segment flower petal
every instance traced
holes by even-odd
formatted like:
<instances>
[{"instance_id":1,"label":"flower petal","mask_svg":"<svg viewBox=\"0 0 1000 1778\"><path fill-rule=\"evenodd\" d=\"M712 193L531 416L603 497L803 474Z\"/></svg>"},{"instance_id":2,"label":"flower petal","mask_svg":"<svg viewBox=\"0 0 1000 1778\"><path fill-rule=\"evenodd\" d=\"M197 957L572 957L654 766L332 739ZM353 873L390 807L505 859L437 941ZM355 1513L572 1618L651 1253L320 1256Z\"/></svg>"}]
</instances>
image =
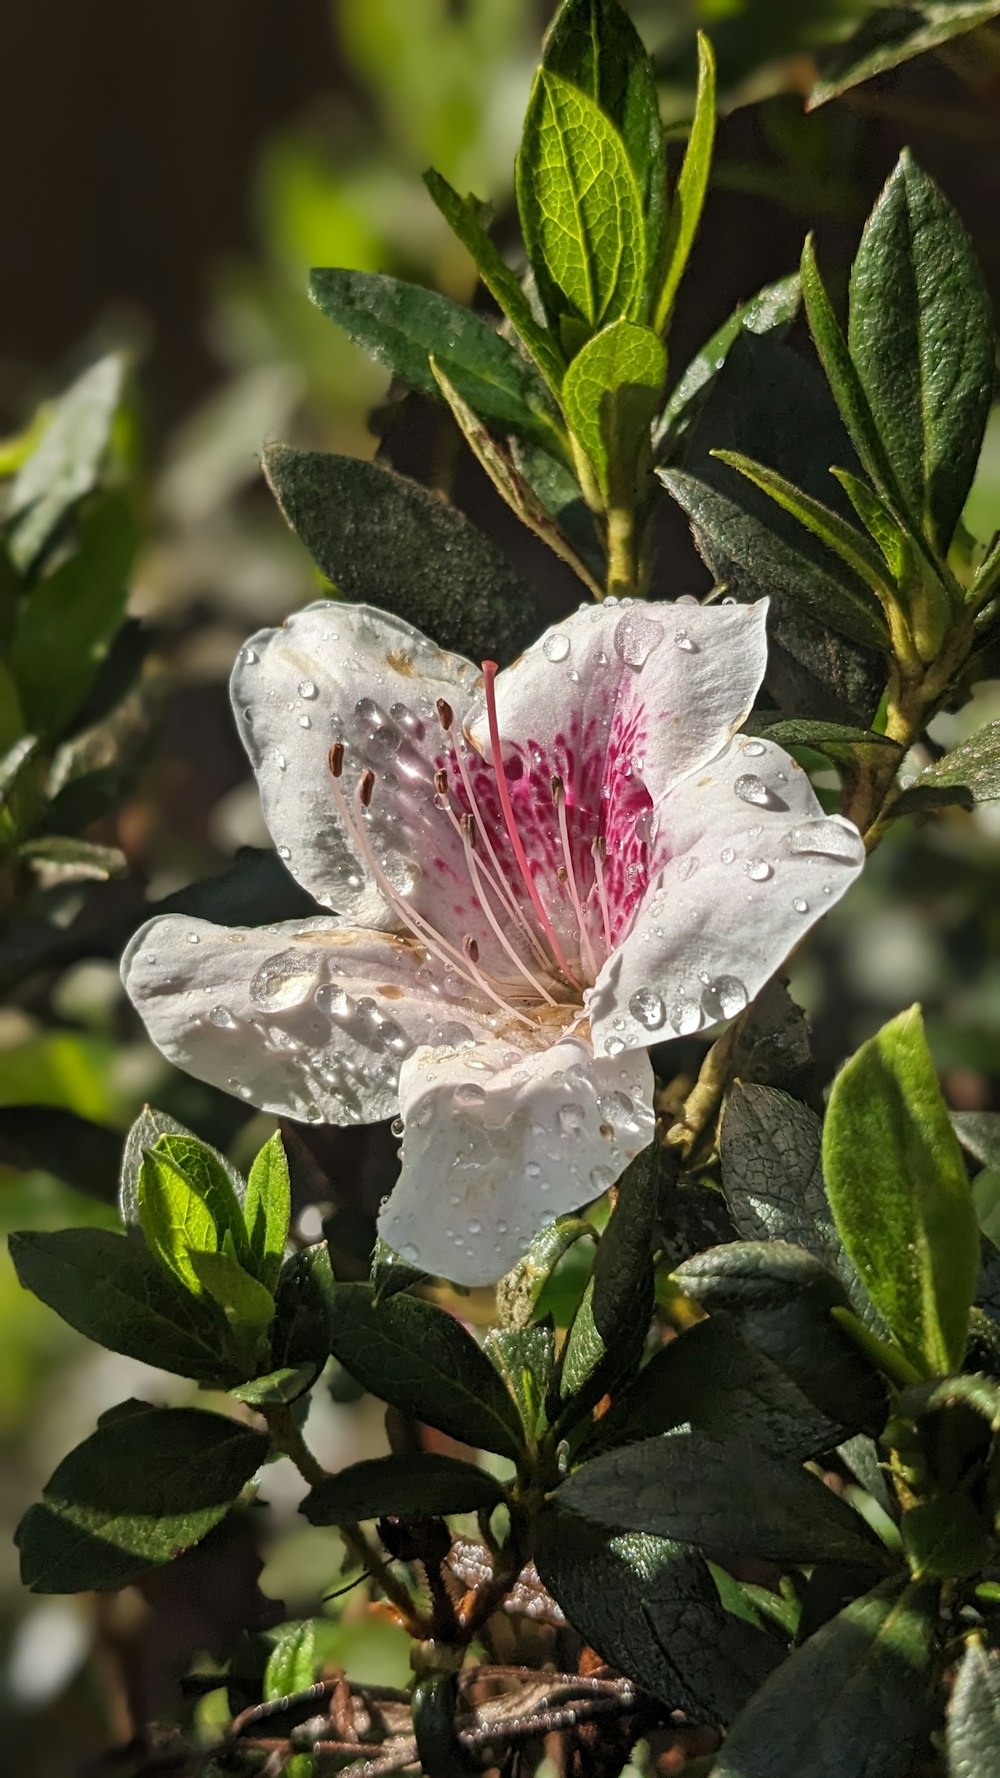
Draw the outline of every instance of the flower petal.
<instances>
[{"instance_id":1,"label":"flower petal","mask_svg":"<svg viewBox=\"0 0 1000 1778\"><path fill-rule=\"evenodd\" d=\"M227 928L179 915L152 920L134 937L121 963L125 987L156 1045L176 1066L265 1110L306 1121L345 1124L389 1118L398 1110L399 1065L418 1045L467 1043L493 1037L490 1008L464 993L459 999L442 991L439 972L432 978L418 946L393 934L352 930L332 918L291 922L264 928Z\"/></svg>"},{"instance_id":2,"label":"flower petal","mask_svg":"<svg viewBox=\"0 0 1000 1778\"><path fill-rule=\"evenodd\" d=\"M824 814L804 771L778 747L741 735L720 757L672 791L661 804L656 844L671 860L650 886L629 936L603 967L588 1005L596 1052L617 1054L621 1046L649 1045L735 1015L762 987L812 925L834 904L856 878L864 862L864 845L858 830L843 818Z\"/></svg>"},{"instance_id":3,"label":"flower petal","mask_svg":"<svg viewBox=\"0 0 1000 1778\"><path fill-rule=\"evenodd\" d=\"M403 1256L433 1274L470 1286L494 1282L514 1265L542 1225L600 1195L653 1137L652 1071L646 1055L595 1059L587 1042L567 1035L535 1054L515 1053L502 1041L452 1053L420 1051L404 1063L399 1083L404 1129L401 1177L379 1219L380 1234Z\"/></svg>"},{"instance_id":4,"label":"flower petal","mask_svg":"<svg viewBox=\"0 0 1000 1778\"><path fill-rule=\"evenodd\" d=\"M290 616L280 628L260 631L242 649L231 678L231 693L240 731L255 770L267 825L292 874L323 905L349 914L359 925L399 926L338 814L328 762L329 749L339 740L344 746L343 788L349 800L364 769L375 773L375 793L365 824L374 851L393 883L418 906L442 894L433 866L441 857L469 891L461 845L434 805L434 770L442 735L435 700L447 699L460 722L479 683L480 671L459 657L445 653L405 621L370 607L324 600Z\"/></svg>"}]
</instances>

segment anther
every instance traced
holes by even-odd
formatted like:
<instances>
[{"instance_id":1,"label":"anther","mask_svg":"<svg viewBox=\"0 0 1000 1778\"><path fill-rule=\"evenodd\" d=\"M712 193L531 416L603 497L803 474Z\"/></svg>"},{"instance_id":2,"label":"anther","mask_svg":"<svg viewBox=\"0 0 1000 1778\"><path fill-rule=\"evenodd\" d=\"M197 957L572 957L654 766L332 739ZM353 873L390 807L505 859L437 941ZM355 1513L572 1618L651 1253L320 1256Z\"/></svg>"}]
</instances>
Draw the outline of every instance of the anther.
<instances>
[{"instance_id":1,"label":"anther","mask_svg":"<svg viewBox=\"0 0 1000 1778\"><path fill-rule=\"evenodd\" d=\"M369 768L362 773L358 786L358 795L362 806L366 808L370 805L375 783L375 773Z\"/></svg>"},{"instance_id":2,"label":"anther","mask_svg":"<svg viewBox=\"0 0 1000 1778\"><path fill-rule=\"evenodd\" d=\"M441 796L447 796L449 789L449 783L447 771L442 768L435 770L434 781L436 792Z\"/></svg>"},{"instance_id":3,"label":"anther","mask_svg":"<svg viewBox=\"0 0 1000 1778\"><path fill-rule=\"evenodd\" d=\"M329 750L328 757L328 766L331 774L335 779L339 779L342 773L344 754L344 744L338 740Z\"/></svg>"},{"instance_id":4,"label":"anther","mask_svg":"<svg viewBox=\"0 0 1000 1778\"><path fill-rule=\"evenodd\" d=\"M443 729L447 732L451 730L454 720L454 711L448 702L443 698L437 698L436 705L439 720Z\"/></svg>"},{"instance_id":5,"label":"anther","mask_svg":"<svg viewBox=\"0 0 1000 1778\"><path fill-rule=\"evenodd\" d=\"M467 955L472 963L477 963L479 959L479 945L475 938L471 935L466 935L463 941L463 947Z\"/></svg>"}]
</instances>

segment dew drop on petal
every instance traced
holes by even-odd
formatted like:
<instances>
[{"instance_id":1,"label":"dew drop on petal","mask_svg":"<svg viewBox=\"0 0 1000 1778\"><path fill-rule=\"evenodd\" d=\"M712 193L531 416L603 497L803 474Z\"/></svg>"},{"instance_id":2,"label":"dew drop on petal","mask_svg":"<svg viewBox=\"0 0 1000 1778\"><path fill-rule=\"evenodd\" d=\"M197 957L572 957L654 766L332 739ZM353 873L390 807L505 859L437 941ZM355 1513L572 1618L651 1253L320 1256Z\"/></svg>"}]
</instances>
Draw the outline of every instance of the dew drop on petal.
<instances>
[{"instance_id":1,"label":"dew drop on petal","mask_svg":"<svg viewBox=\"0 0 1000 1778\"><path fill-rule=\"evenodd\" d=\"M465 1082L455 1086L453 1097L455 1105L464 1109L476 1108L485 1102L486 1096L484 1088L475 1083Z\"/></svg>"},{"instance_id":2,"label":"dew drop on petal","mask_svg":"<svg viewBox=\"0 0 1000 1778\"><path fill-rule=\"evenodd\" d=\"M376 719L378 714L377 707L371 697L363 697L356 702L355 713L360 719L369 721Z\"/></svg>"},{"instance_id":3,"label":"dew drop on petal","mask_svg":"<svg viewBox=\"0 0 1000 1778\"><path fill-rule=\"evenodd\" d=\"M794 911L800 914L804 914L808 912L808 903L803 897L794 897L792 904Z\"/></svg>"},{"instance_id":4,"label":"dew drop on petal","mask_svg":"<svg viewBox=\"0 0 1000 1778\"><path fill-rule=\"evenodd\" d=\"M542 652L549 661L557 663L565 660L571 652L571 643L569 637L559 630L555 630L545 637L542 646Z\"/></svg>"},{"instance_id":5,"label":"dew drop on petal","mask_svg":"<svg viewBox=\"0 0 1000 1778\"><path fill-rule=\"evenodd\" d=\"M695 854L687 854L678 862L677 874L680 880L687 881L698 870L700 861Z\"/></svg>"},{"instance_id":6,"label":"dew drop on petal","mask_svg":"<svg viewBox=\"0 0 1000 1778\"><path fill-rule=\"evenodd\" d=\"M612 1058L621 1054L625 1048L625 1044L620 1038L611 1036L605 1039L603 1046L605 1054Z\"/></svg>"},{"instance_id":7,"label":"dew drop on petal","mask_svg":"<svg viewBox=\"0 0 1000 1778\"><path fill-rule=\"evenodd\" d=\"M350 997L342 987L336 984L320 987L315 996L315 1001L318 1008L323 1012L334 1018L343 1018L349 1013L351 1005Z\"/></svg>"},{"instance_id":8,"label":"dew drop on petal","mask_svg":"<svg viewBox=\"0 0 1000 1778\"><path fill-rule=\"evenodd\" d=\"M720 854L720 862L727 865L732 863L735 858L735 850L731 847L725 847Z\"/></svg>"},{"instance_id":9,"label":"dew drop on petal","mask_svg":"<svg viewBox=\"0 0 1000 1778\"><path fill-rule=\"evenodd\" d=\"M538 1179L541 1173L541 1167L537 1162L530 1161L525 1164L524 1170L526 1177L533 1179Z\"/></svg>"},{"instance_id":10,"label":"dew drop on petal","mask_svg":"<svg viewBox=\"0 0 1000 1778\"><path fill-rule=\"evenodd\" d=\"M736 796L742 801L758 806L766 806L770 799L768 788L758 775L746 772L735 779L733 787Z\"/></svg>"},{"instance_id":11,"label":"dew drop on petal","mask_svg":"<svg viewBox=\"0 0 1000 1778\"><path fill-rule=\"evenodd\" d=\"M418 1247L414 1243L410 1242L404 1244L400 1250L400 1256L407 1264L416 1265L419 1261L420 1255Z\"/></svg>"},{"instance_id":12,"label":"dew drop on petal","mask_svg":"<svg viewBox=\"0 0 1000 1778\"><path fill-rule=\"evenodd\" d=\"M438 1026L433 1033L433 1043L437 1046L457 1048L465 1048L474 1046L475 1040L473 1035L468 1026L456 1021L451 1021Z\"/></svg>"},{"instance_id":13,"label":"dew drop on petal","mask_svg":"<svg viewBox=\"0 0 1000 1778\"><path fill-rule=\"evenodd\" d=\"M392 1120L390 1127L390 1132L394 1137L398 1138L402 1137L404 1130L404 1125L403 1120L399 1115ZM405 1252L405 1249L400 1251Z\"/></svg>"},{"instance_id":14,"label":"dew drop on petal","mask_svg":"<svg viewBox=\"0 0 1000 1778\"><path fill-rule=\"evenodd\" d=\"M309 716L305 714L299 715L298 722L299 726L304 729L309 729L311 726L311 720Z\"/></svg>"},{"instance_id":15,"label":"dew drop on petal","mask_svg":"<svg viewBox=\"0 0 1000 1778\"><path fill-rule=\"evenodd\" d=\"M602 1193L614 1184L616 1175L612 1169L602 1165L592 1168L589 1177L589 1182L594 1191Z\"/></svg>"},{"instance_id":16,"label":"dew drop on petal","mask_svg":"<svg viewBox=\"0 0 1000 1778\"><path fill-rule=\"evenodd\" d=\"M661 623L642 612L629 609L618 621L613 636L613 644L616 652L626 665L640 670L658 645L662 642L664 631Z\"/></svg>"},{"instance_id":17,"label":"dew drop on petal","mask_svg":"<svg viewBox=\"0 0 1000 1778\"><path fill-rule=\"evenodd\" d=\"M666 1010L662 997L652 989L645 988L636 991L631 997L628 1003L630 1013L648 1030L658 1029L665 1022Z\"/></svg>"},{"instance_id":18,"label":"dew drop on petal","mask_svg":"<svg viewBox=\"0 0 1000 1778\"><path fill-rule=\"evenodd\" d=\"M315 956L292 948L272 956L259 966L250 983L250 999L258 1009L270 1012L279 1011L299 1005L313 995L319 971L319 959Z\"/></svg>"},{"instance_id":19,"label":"dew drop on petal","mask_svg":"<svg viewBox=\"0 0 1000 1778\"><path fill-rule=\"evenodd\" d=\"M613 1124L624 1124L632 1121L634 1113L634 1102L625 1093L615 1090L598 1097L598 1109L603 1119Z\"/></svg>"},{"instance_id":20,"label":"dew drop on petal","mask_svg":"<svg viewBox=\"0 0 1000 1778\"><path fill-rule=\"evenodd\" d=\"M712 1020L734 1017L744 1009L749 999L744 983L734 976L718 976L707 983L702 994L702 1007L706 1017Z\"/></svg>"},{"instance_id":21,"label":"dew drop on petal","mask_svg":"<svg viewBox=\"0 0 1000 1778\"><path fill-rule=\"evenodd\" d=\"M699 652L698 646L691 638L688 632L684 630L678 630L674 636L674 642L676 647L683 652L690 653Z\"/></svg>"},{"instance_id":22,"label":"dew drop on petal","mask_svg":"<svg viewBox=\"0 0 1000 1778\"><path fill-rule=\"evenodd\" d=\"M278 856L284 861L288 861L292 855L289 847L285 846L280 846L277 848Z\"/></svg>"},{"instance_id":23,"label":"dew drop on petal","mask_svg":"<svg viewBox=\"0 0 1000 1778\"><path fill-rule=\"evenodd\" d=\"M276 748L274 752L274 764L279 771L284 772L287 766L287 758L281 750Z\"/></svg>"},{"instance_id":24,"label":"dew drop on petal","mask_svg":"<svg viewBox=\"0 0 1000 1778\"><path fill-rule=\"evenodd\" d=\"M557 1120L560 1130L564 1133L569 1135L578 1133L584 1125L586 1114L583 1105L571 1101L562 1106L557 1115Z\"/></svg>"},{"instance_id":25,"label":"dew drop on petal","mask_svg":"<svg viewBox=\"0 0 1000 1778\"><path fill-rule=\"evenodd\" d=\"M476 1237L482 1233L483 1225L479 1219L470 1219L467 1225L467 1229L470 1236Z\"/></svg>"},{"instance_id":26,"label":"dew drop on petal","mask_svg":"<svg viewBox=\"0 0 1000 1778\"><path fill-rule=\"evenodd\" d=\"M299 696L308 701L316 698L317 694L317 688L314 682L308 679L304 679L299 682L297 687Z\"/></svg>"},{"instance_id":27,"label":"dew drop on petal","mask_svg":"<svg viewBox=\"0 0 1000 1778\"><path fill-rule=\"evenodd\" d=\"M746 860L744 866L745 873L752 881L761 882L768 880L773 874L773 868L769 862L759 857L753 857Z\"/></svg>"},{"instance_id":28,"label":"dew drop on petal","mask_svg":"<svg viewBox=\"0 0 1000 1778\"><path fill-rule=\"evenodd\" d=\"M746 757L754 758L763 756L766 750L764 745L758 741L749 741L744 747L743 752Z\"/></svg>"},{"instance_id":29,"label":"dew drop on petal","mask_svg":"<svg viewBox=\"0 0 1000 1778\"><path fill-rule=\"evenodd\" d=\"M689 995L681 993L671 1000L668 1009L668 1022L677 1036L691 1035L701 1027L702 1015L699 1003Z\"/></svg>"},{"instance_id":30,"label":"dew drop on petal","mask_svg":"<svg viewBox=\"0 0 1000 1778\"><path fill-rule=\"evenodd\" d=\"M209 1016L210 1024L219 1029L235 1029L238 1023L229 1008L223 1005L216 1005L211 1010Z\"/></svg>"},{"instance_id":31,"label":"dew drop on petal","mask_svg":"<svg viewBox=\"0 0 1000 1778\"><path fill-rule=\"evenodd\" d=\"M188 939L188 943L192 945L197 945L200 941L200 935L194 933L190 933L187 935Z\"/></svg>"},{"instance_id":32,"label":"dew drop on petal","mask_svg":"<svg viewBox=\"0 0 1000 1778\"><path fill-rule=\"evenodd\" d=\"M244 664L249 665L256 665L260 659L258 654L253 648L247 647L243 650L242 657Z\"/></svg>"},{"instance_id":33,"label":"dew drop on petal","mask_svg":"<svg viewBox=\"0 0 1000 1778\"><path fill-rule=\"evenodd\" d=\"M808 823L792 829L787 838L787 850L798 855L812 855L851 865L860 864L864 858L864 844L858 831L848 824L832 819L818 818Z\"/></svg>"}]
</instances>

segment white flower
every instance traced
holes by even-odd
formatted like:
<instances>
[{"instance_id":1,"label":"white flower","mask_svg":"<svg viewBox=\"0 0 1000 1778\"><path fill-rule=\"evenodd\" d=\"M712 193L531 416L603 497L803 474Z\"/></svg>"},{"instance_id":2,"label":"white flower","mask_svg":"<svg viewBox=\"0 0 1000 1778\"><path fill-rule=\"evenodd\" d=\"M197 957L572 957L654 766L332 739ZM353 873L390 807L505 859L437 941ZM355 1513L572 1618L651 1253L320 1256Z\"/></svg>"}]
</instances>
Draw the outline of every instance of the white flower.
<instances>
[{"instance_id":1,"label":"white flower","mask_svg":"<svg viewBox=\"0 0 1000 1778\"><path fill-rule=\"evenodd\" d=\"M562 621L502 673L444 653L403 621L368 607L321 602L251 639L233 671L233 701L278 851L300 883L336 915L240 931L177 915L152 920L133 940L122 964L127 989L158 1046L176 1065L269 1111L315 1122L351 1123L403 1117L402 1174L379 1219L385 1240L428 1271L471 1286L502 1276L544 1223L597 1197L651 1140L653 1076L647 1046L736 1015L862 868L863 842L851 823L824 815L804 772L776 746L739 734L765 670L765 607L608 603Z\"/></svg>"}]
</instances>

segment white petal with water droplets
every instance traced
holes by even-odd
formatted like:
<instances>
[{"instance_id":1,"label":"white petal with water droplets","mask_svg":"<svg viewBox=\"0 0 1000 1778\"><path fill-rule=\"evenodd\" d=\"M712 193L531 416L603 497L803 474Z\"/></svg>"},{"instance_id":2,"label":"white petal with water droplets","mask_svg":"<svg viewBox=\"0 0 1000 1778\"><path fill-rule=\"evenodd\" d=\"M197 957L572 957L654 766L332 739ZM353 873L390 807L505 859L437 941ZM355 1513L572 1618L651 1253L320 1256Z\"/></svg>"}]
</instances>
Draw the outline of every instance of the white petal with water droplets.
<instances>
[{"instance_id":1,"label":"white petal with water droplets","mask_svg":"<svg viewBox=\"0 0 1000 1778\"><path fill-rule=\"evenodd\" d=\"M240 653L231 679L231 694L238 727L256 773L268 829L294 877L323 905L348 914L361 925L398 926L368 867L344 831L332 793L327 754L336 741L345 744L343 787L350 797L364 768L375 773L375 789L366 824L376 851L394 883L419 904L441 896L440 883L421 885L439 856L460 867L461 848L433 805L434 756L440 736L435 700L448 700L459 723L480 680L479 670L459 657L443 652L405 621L369 607L325 600L290 616L280 628L260 631Z\"/></svg>"},{"instance_id":2,"label":"white petal with water droplets","mask_svg":"<svg viewBox=\"0 0 1000 1778\"><path fill-rule=\"evenodd\" d=\"M397 1111L399 1068L418 1046L437 1043L466 1044L492 1038L491 1009L463 990L453 997L442 991L441 972L430 973L415 944L391 934L346 928L333 918L291 922L266 928L224 928L182 916L162 916L148 923L131 942L121 965L126 989L159 1049L179 1068L268 1111L302 1120L343 1124L376 1121Z\"/></svg>"},{"instance_id":3,"label":"white petal with water droplets","mask_svg":"<svg viewBox=\"0 0 1000 1778\"><path fill-rule=\"evenodd\" d=\"M421 1268L467 1286L492 1283L510 1269L544 1224L599 1197L653 1137L652 1070L645 1054L595 1059L584 1041L568 1036L533 1054L517 1055L503 1042L447 1055L420 1050L403 1065L399 1089L404 1121L401 1177L380 1217L379 1231L395 1250L415 1251Z\"/></svg>"},{"instance_id":4,"label":"white petal with water droplets","mask_svg":"<svg viewBox=\"0 0 1000 1778\"><path fill-rule=\"evenodd\" d=\"M631 932L603 967L588 1006L597 1053L608 1044L647 1045L692 1032L740 1013L807 931L853 882L864 861L864 846L856 827L840 817L825 815L805 773L781 748L739 737L717 759L673 790L660 805L660 835L669 862L648 890ZM754 773L746 773L746 752L751 751Z\"/></svg>"}]
</instances>

